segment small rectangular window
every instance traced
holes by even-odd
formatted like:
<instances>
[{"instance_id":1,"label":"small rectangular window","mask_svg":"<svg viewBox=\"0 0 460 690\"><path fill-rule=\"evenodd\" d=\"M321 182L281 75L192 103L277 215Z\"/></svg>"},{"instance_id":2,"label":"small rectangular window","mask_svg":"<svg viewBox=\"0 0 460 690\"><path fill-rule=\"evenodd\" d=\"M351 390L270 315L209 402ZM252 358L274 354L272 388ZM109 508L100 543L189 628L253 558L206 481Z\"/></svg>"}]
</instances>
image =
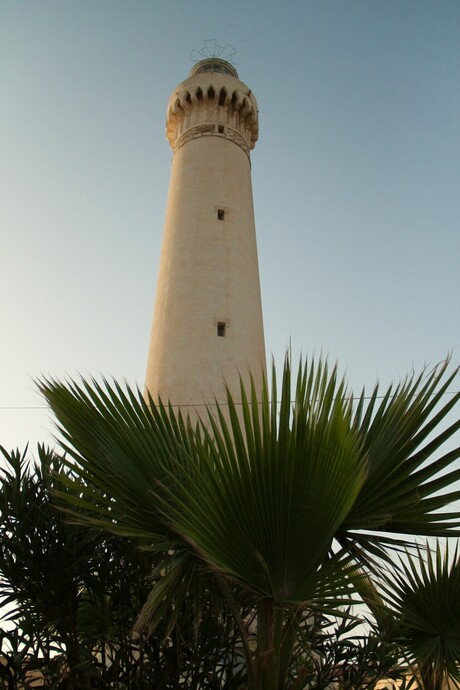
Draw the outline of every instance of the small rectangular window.
<instances>
[{"instance_id":1,"label":"small rectangular window","mask_svg":"<svg viewBox=\"0 0 460 690\"><path fill-rule=\"evenodd\" d=\"M218 220L223 221L225 216L225 210L223 209L218 209L217 212L217 216Z\"/></svg>"},{"instance_id":2,"label":"small rectangular window","mask_svg":"<svg viewBox=\"0 0 460 690\"><path fill-rule=\"evenodd\" d=\"M220 337L225 337L226 331L226 326L225 322L218 322L217 325L217 335Z\"/></svg>"},{"instance_id":3,"label":"small rectangular window","mask_svg":"<svg viewBox=\"0 0 460 690\"><path fill-rule=\"evenodd\" d=\"M222 133L223 135L224 131L224 126L222 125L218 125L218 133Z\"/></svg>"}]
</instances>

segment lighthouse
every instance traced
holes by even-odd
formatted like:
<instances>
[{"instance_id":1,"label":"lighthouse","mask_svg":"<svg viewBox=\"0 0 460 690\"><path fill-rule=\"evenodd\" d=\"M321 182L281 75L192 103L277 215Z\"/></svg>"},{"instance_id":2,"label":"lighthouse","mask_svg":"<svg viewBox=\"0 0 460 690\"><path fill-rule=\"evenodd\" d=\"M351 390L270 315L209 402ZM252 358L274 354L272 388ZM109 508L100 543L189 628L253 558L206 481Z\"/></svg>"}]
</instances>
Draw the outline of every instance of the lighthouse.
<instances>
[{"instance_id":1,"label":"lighthouse","mask_svg":"<svg viewBox=\"0 0 460 690\"><path fill-rule=\"evenodd\" d=\"M154 399L180 407L182 412L194 419L217 400L225 405L227 385L237 403L240 399L240 376L247 388L251 375L257 389L261 390L266 363L251 176L251 154L258 137L258 106L252 91L239 79L235 67L224 59L209 57L195 64L188 78L173 91L167 106L166 133L173 155L146 377L146 388Z\"/></svg>"}]
</instances>

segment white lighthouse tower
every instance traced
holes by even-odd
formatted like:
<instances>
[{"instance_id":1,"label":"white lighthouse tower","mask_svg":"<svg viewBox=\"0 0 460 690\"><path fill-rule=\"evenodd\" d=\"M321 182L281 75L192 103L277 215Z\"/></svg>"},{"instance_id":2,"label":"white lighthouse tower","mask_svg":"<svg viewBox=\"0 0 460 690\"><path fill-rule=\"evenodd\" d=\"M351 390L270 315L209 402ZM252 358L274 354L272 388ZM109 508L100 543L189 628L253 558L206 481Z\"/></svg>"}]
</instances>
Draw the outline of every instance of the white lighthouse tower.
<instances>
[{"instance_id":1,"label":"white lighthouse tower","mask_svg":"<svg viewBox=\"0 0 460 690\"><path fill-rule=\"evenodd\" d=\"M240 81L233 65L222 59L211 57L199 62L193 67L188 78L176 88L169 99L167 111L167 137L173 151L173 157L146 379L146 386L153 398L179 407L193 418L203 412L203 405L226 401L224 382L228 385L236 401L240 398L240 375L247 385L251 373L260 389L266 363L251 180L250 152L258 139L258 109L256 100L250 89Z\"/></svg>"}]
</instances>

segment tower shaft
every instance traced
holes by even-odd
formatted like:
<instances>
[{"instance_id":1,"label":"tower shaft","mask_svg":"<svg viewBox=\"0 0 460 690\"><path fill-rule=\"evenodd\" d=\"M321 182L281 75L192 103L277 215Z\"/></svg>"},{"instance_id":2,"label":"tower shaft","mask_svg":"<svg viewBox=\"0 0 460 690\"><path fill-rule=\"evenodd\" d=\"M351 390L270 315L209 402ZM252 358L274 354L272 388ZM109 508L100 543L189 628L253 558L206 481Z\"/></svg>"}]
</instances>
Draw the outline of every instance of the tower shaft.
<instances>
[{"instance_id":1,"label":"tower shaft","mask_svg":"<svg viewBox=\"0 0 460 690\"><path fill-rule=\"evenodd\" d=\"M203 405L225 400L225 381L235 398L239 400L240 376L248 384L250 372L260 389L266 365L249 153L257 138L258 122L257 104L249 89L232 74L207 71L194 73L170 97L167 121L167 134L174 152L166 214L146 380L146 387L154 398L180 406L183 412L194 415Z\"/></svg>"}]
</instances>

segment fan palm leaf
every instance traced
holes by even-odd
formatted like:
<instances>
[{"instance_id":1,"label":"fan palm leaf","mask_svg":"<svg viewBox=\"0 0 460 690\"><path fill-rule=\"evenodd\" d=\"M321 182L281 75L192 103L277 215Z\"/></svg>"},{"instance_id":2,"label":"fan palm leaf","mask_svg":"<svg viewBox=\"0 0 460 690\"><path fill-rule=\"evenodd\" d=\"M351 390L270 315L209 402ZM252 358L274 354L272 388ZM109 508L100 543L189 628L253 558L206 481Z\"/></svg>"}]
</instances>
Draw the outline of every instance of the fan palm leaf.
<instances>
[{"instance_id":1,"label":"fan palm leaf","mask_svg":"<svg viewBox=\"0 0 460 690\"><path fill-rule=\"evenodd\" d=\"M230 393L226 411L217 406L217 417L210 411L209 426L195 432L180 416L118 386L70 382L67 386L51 381L41 383L43 391L57 417L66 452L76 462L83 496L74 502L91 512L91 521L121 534L139 537L147 548L181 550L187 545L207 569L215 570L255 593L282 602L306 601L320 595L330 596L331 586L338 595L345 593L344 574L350 568L343 553L328 556L335 534L347 515L365 480L366 468L359 436L351 426L352 408L344 384L322 364L308 371L301 365L297 376L294 412L291 403L291 367L286 360L279 409L271 401L266 385L260 403L253 389L249 398L242 388L242 423ZM276 379L272 391L276 399Z\"/></svg>"},{"instance_id":2,"label":"fan palm leaf","mask_svg":"<svg viewBox=\"0 0 460 690\"><path fill-rule=\"evenodd\" d=\"M196 430L171 409L144 399L141 394L114 384L43 381L40 386L56 416L67 454L76 461L82 485L78 503L92 512L92 519L120 533L141 539L145 547L163 550L187 544L207 567L214 568L258 594L284 601L304 600L335 537L356 559L383 552L381 547L402 542L395 534L447 536L458 528L459 513L443 510L460 492L444 490L460 479L460 469L453 464L460 454L459 447L443 453L441 447L460 427L458 420L439 433L438 429L460 398L459 392L444 400L457 371L446 376L448 361L427 375L409 378L394 390L390 387L381 399L377 386L368 401L363 391L355 407L342 380L322 362L311 366L300 364L295 383L295 401L291 402L292 379L290 361L286 358L279 401L275 374L270 392L265 384L262 392L241 390L242 408L238 410L229 392L226 407L209 412L208 424Z\"/></svg>"},{"instance_id":3,"label":"fan palm leaf","mask_svg":"<svg viewBox=\"0 0 460 690\"><path fill-rule=\"evenodd\" d=\"M381 552L380 545L402 544L405 540L396 535L417 535L443 537L455 534L459 524L459 511L448 512L445 508L460 497L460 491L451 488L460 480L460 470L455 461L460 457L460 447L455 447L444 452L443 447L460 428L460 419L447 424L448 417L460 399L460 392L447 394L459 370L447 375L448 359L430 373L410 377L394 389L390 387L381 396L377 385L368 400L364 391L357 402L353 424L363 438L363 448L368 460L368 470L366 480L340 532L340 543L353 544L354 550Z\"/></svg>"},{"instance_id":4,"label":"fan palm leaf","mask_svg":"<svg viewBox=\"0 0 460 690\"><path fill-rule=\"evenodd\" d=\"M443 546L438 542L434 548L427 545L425 550L418 548L416 556L406 553L406 559L400 559L400 571L395 571L392 577L386 580L385 592L387 599L396 615L396 628L400 644L406 649L408 659L420 678L425 690L439 690L448 678L460 682L460 557L457 546L451 558L448 545Z\"/></svg>"}]
</instances>

